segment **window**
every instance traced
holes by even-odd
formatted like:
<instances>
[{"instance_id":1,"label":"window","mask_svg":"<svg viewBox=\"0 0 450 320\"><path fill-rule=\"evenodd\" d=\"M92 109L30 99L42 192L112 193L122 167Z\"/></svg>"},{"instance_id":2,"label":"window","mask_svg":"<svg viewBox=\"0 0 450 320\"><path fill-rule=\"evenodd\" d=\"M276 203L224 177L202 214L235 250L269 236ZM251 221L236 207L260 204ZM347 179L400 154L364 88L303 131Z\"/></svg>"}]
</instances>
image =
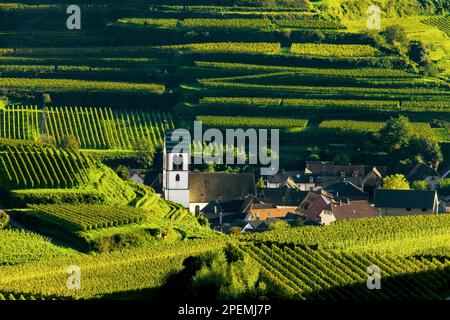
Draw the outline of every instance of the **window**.
<instances>
[{"instance_id":1,"label":"window","mask_svg":"<svg viewBox=\"0 0 450 320\"><path fill-rule=\"evenodd\" d=\"M412 209L410 208L406 208L406 211L410 212Z\"/></svg>"},{"instance_id":2,"label":"window","mask_svg":"<svg viewBox=\"0 0 450 320\"><path fill-rule=\"evenodd\" d=\"M174 155L172 159L173 165L173 170L183 170L183 155L181 154L177 155Z\"/></svg>"},{"instance_id":3,"label":"window","mask_svg":"<svg viewBox=\"0 0 450 320\"><path fill-rule=\"evenodd\" d=\"M175 178L175 181L178 182L180 181L180 176L178 173Z\"/></svg>"},{"instance_id":4,"label":"window","mask_svg":"<svg viewBox=\"0 0 450 320\"><path fill-rule=\"evenodd\" d=\"M195 214L199 214L200 212L200 207L201 206L197 205L195 207Z\"/></svg>"}]
</instances>

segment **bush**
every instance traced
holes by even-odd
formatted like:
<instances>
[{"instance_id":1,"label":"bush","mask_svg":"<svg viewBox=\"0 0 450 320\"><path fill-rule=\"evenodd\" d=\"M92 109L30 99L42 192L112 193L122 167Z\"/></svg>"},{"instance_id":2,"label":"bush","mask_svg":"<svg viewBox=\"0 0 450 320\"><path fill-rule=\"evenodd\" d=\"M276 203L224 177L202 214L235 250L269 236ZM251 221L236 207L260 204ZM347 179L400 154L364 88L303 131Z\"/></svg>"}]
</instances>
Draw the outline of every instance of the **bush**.
<instances>
[{"instance_id":1,"label":"bush","mask_svg":"<svg viewBox=\"0 0 450 320\"><path fill-rule=\"evenodd\" d=\"M0 229L3 229L8 223L10 219L9 217L4 211L0 210Z\"/></svg>"},{"instance_id":2,"label":"bush","mask_svg":"<svg viewBox=\"0 0 450 320\"><path fill-rule=\"evenodd\" d=\"M123 165L118 165L115 171L118 176L123 180L125 181L129 181L131 177L130 178L130 173L127 167Z\"/></svg>"},{"instance_id":3,"label":"bush","mask_svg":"<svg viewBox=\"0 0 450 320\"><path fill-rule=\"evenodd\" d=\"M407 41L407 34L405 30L402 26L398 25L391 25L393 26L389 26L384 30L383 34L389 44L399 43L400 44L405 44Z\"/></svg>"},{"instance_id":4,"label":"bush","mask_svg":"<svg viewBox=\"0 0 450 320\"><path fill-rule=\"evenodd\" d=\"M62 145L61 143L62 148L68 149L72 150L77 151L80 149L80 145L79 141L77 137L72 135L68 135L70 136L64 136L62 140Z\"/></svg>"},{"instance_id":5,"label":"bush","mask_svg":"<svg viewBox=\"0 0 450 320\"><path fill-rule=\"evenodd\" d=\"M52 100L50 94L46 93L45 93L43 94L42 95L42 100L43 104L47 105L51 104Z\"/></svg>"},{"instance_id":6,"label":"bush","mask_svg":"<svg viewBox=\"0 0 450 320\"><path fill-rule=\"evenodd\" d=\"M395 175L388 176L383 179L383 186L385 189L398 190L410 190L410 188L409 184L404 175L400 174L393 174Z\"/></svg>"},{"instance_id":7,"label":"bush","mask_svg":"<svg viewBox=\"0 0 450 320\"><path fill-rule=\"evenodd\" d=\"M412 184L412 188L415 190L419 190L424 191L429 190L429 186L427 182L425 181L414 181Z\"/></svg>"}]
</instances>

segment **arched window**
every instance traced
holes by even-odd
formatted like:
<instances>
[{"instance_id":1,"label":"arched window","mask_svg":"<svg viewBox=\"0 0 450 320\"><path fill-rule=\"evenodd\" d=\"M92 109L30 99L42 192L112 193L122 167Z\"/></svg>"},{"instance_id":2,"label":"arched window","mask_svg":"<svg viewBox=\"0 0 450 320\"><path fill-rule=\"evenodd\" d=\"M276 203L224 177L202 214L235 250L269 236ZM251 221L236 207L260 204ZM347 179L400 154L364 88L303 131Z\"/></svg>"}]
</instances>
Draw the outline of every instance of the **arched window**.
<instances>
[{"instance_id":1,"label":"arched window","mask_svg":"<svg viewBox=\"0 0 450 320\"><path fill-rule=\"evenodd\" d=\"M175 177L175 181L178 182L180 181L180 176L178 173Z\"/></svg>"},{"instance_id":2,"label":"arched window","mask_svg":"<svg viewBox=\"0 0 450 320\"><path fill-rule=\"evenodd\" d=\"M183 155L181 154L177 155L174 155L173 158L173 170L183 170Z\"/></svg>"},{"instance_id":3,"label":"arched window","mask_svg":"<svg viewBox=\"0 0 450 320\"><path fill-rule=\"evenodd\" d=\"M195 214L199 214L200 212L200 207L201 206L197 205L195 207Z\"/></svg>"}]
</instances>

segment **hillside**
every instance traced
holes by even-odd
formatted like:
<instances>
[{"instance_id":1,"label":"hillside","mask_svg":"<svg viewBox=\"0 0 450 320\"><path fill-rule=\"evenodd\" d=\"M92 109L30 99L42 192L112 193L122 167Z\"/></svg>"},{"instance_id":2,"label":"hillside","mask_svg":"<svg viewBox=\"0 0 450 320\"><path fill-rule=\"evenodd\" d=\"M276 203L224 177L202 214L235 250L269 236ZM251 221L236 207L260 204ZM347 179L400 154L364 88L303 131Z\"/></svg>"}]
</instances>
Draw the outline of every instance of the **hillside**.
<instances>
[{"instance_id":1,"label":"hillside","mask_svg":"<svg viewBox=\"0 0 450 320\"><path fill-rule=\"evenodd\" d=\"M68 30L66 10L71 1L26 1L0 4L0 264L0 300L69 299L118 299L181 300L195 299L372 300L438 300L448 297L450 280L449 215L379 218L344 221L328 226L296 226L258 234L226 235L211 229L202 215L191 213L180 205L163 199L149 186L161 172L163 139L168 130L193 127L193 120L201 121L205 129L267 128L280 130L280 170L302 170L306 160L324 160L344 164L379 165L389 167L389 173L406 172L419 160L438 167L441 172L450 169L450 3L445 0L192 0L77 1L81 11L81 30ZM414 147L387 151L380 135L388 119L407 116ZM191 166L190 170L259 173L259 165ZM387 290L367 291L366 282L370 265L380 267ZM67 288L67 266L78 265L84 273L82 290ZM376 4L382 11L380 30L367 30L368 6ZM130 180L132 173L143 179L147 186ZM7 225L4 211L12 219Z\"/></svg>"}]
</instances>

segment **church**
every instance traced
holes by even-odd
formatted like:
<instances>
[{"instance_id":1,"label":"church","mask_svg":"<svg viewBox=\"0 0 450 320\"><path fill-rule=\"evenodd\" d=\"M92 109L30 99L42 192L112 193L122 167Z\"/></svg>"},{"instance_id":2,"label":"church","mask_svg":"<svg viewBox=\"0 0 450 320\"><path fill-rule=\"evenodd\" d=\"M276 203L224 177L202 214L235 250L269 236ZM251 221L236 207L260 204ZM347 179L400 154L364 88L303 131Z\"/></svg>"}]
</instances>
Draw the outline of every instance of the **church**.
<instances>
[{"instance_id":1,"label":"church","mask_svg":"<svg viewBox=\"0 0 450 320\"><path fill-rule=\"evenodd\" d=\"M212 202L217 203L221 203L238 200L243 200L249 195L255 195L256 192L255 187L256 183L254 174L250 173L231 173L219 172L215 173L195 172L191 172L189 166L191 156L189 151L177 152L173 149L178 144L171 142L170 133L166 133L164 141L163 156L163 173L159 180L162 184L162 197L167 200L181 204L191 212L199 213ZM185 148L185 150L190 150L190 148Z\"/></svg>"}]
</instances>

